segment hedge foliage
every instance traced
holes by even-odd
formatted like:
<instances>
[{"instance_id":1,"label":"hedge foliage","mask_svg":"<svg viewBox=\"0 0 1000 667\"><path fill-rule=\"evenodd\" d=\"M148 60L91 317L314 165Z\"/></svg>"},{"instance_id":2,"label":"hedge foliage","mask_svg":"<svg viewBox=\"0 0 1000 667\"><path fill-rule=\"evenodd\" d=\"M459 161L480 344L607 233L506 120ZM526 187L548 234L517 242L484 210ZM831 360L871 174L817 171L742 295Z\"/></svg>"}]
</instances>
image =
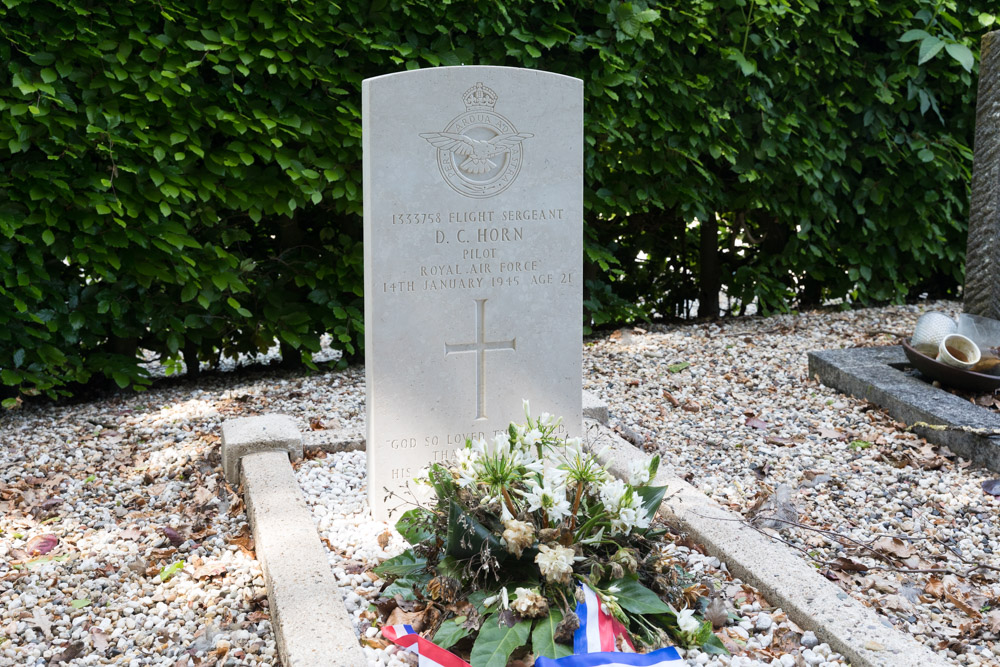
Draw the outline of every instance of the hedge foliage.
<instances>
[{"instance_id":1,"label":"hedge foliage","mask_svg":"<svg viewBox=\"0 0 1000 667\"><path fill-rule=\"evenodd\" d=\"M78 383L105 376L123 387L148 384L137 351L151 350L169 365L265 349L276 339L308 364L324 332L352 359L362 352L360 81L366 77L417 67L469 64L524 66L576 76L585 81L588 315L593 325L678 310L680 303L725 288L739 299L773 309L840 296L863 302L901 299L937 280L953 287L962 277L978 37L992 22L985 0L693 0L684 3L392 0L253 2L230 0L97 3L87 0L0 0L0 377L9 394L65 393Z\"/></svg>"}]
</instances>

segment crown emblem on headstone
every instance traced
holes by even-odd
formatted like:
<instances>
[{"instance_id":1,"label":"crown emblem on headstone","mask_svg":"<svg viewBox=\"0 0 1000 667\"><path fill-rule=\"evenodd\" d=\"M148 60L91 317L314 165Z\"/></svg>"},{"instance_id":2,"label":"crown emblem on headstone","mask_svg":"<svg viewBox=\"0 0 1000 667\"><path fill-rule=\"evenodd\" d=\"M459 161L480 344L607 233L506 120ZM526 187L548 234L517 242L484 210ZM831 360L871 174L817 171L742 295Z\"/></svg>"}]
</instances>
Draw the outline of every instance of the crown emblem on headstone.
<instances>
[{"instance_id":1,"label":"crown emblem on headstone","mask_svg":"<svg viewBox=\"0 0 1000 667\"><path fill-rule=\"evenodd\" d=\"M468 89L462 97L468 111L481 110L487 110L492 111L497 103L498 97L496 93L481 82L477 82L474 86Z\"/></svg>"},{"instance_id":2,"label":"crown emblem on headstone","mask_svg":"<svg viewBox=\"0 0 1000 667\"><path fill-rule=\"evenodd\" d=\"M442 132L426 132L418 135L437 149L437 162L444 181L459 194L474 198L484 198L493 196L508 188L519 173L523 160L523 142L535 135L517 130L511 121L493 110L499 98L498 93L478 81L461 96L467 110L450 121Z\"/></svg>"}]
</instances>

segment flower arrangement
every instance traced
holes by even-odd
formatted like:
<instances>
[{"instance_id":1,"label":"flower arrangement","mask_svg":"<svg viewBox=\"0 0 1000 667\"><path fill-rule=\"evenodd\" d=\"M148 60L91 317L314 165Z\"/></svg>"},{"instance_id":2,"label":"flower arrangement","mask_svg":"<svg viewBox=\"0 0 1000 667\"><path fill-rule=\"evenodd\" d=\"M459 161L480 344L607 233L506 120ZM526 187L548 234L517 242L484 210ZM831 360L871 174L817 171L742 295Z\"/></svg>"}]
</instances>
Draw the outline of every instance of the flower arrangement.
<instances>
[{"instance_id":1,"label":"flower arrangement","mask_svg":"<svg viewBox=\"0 0 1000 667\"><path fill-rule=\"evenodd\" d=\"M692 604L706 599L690 593L700 587L661 549L657 539L665 533L652 522L667 487L651 486L660 458L633 467L628 482L613 477L578 438L560 438L556 434L561 421L545 413L533 420L525 400L525 424L514 424L490 441L468 441L448 463L431 465L424 481L434 488L435 505L407 510L396 527L412 548L376 567L376 573L391 581L375 605L384 623L407 622L441 648L466 647L473 667L503 667L513 654L528 652L556 659L572 653L573 634L581 623L574 610L584 584L592 590L620 627L619 647L627 643L641 651L665 646L669 640L722 653L726 651L712 631L712 622L695 619Z\"/></svg>"}]
</instances>

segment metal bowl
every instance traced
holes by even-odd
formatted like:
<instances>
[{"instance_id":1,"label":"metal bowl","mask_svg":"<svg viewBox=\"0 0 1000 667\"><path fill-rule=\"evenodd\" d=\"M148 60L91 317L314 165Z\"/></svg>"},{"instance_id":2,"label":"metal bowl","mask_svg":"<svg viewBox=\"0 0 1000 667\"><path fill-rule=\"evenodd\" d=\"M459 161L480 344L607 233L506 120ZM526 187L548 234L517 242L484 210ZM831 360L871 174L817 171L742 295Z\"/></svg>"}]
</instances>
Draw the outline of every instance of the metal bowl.
<instances>
[{"instance_id":1,"label":"metal bowl","mask_svg":"<svg viewBox=\"0 0 1000 667\"><path fill-rule=\"evenodd\" d=\"M912 347L907 340L900 341L906 357L915 368L928 377L950 387L975 392L993 392L1000 387L1000 377L951 367L923 354Z\"/></svg>"}]
</instances>

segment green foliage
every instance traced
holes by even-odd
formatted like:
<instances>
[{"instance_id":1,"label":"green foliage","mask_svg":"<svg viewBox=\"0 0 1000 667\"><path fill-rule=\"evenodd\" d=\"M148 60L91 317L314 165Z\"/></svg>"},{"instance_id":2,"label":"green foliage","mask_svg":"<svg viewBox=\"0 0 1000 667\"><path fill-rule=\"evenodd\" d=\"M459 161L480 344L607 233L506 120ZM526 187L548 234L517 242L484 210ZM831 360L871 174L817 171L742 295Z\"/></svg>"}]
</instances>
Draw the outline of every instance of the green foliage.
<instances>
[{"instance_id":1,"label":"green foliage","mask_svg":"<svg viewBox=\"0 0 1000 667\"><path fill-rule=\"evenodd\" d=\"M510 626L499 620L498 615L494 614L485 618L472 649L470 662L478 667L505 667L512 652L527 643L532 624L532 620L522 620Z\"/></svg>"},{"instance_id":2,"label":"green foliage","mask_svg":"<svg viewBox=\"0 0 1000 667\"><path fill-rule=\"evenodd\" d=\"M366 77L420 67L469 64L524 66L576 76L586 82L586 316L592 325L680 312L712 276L742 305L756 299L766 311L842 296L860 302L900 300L936 285L948 290L962 278L979 33L996 23L986 0L798 1L697 0L685 3L599 1L568 3L401 0L271 3L220 0L96 5L82 0L2 0L0 11L0 380L12 394L63 393L94 377L139 389L149 381L137 361L137 350L150 350L169 366L269 348L274 340L309 364L324 332L352 359L362 352L360 81ZM718 214L718 230L704 228L710 214Z\"/></svg>"}]
</instances>

